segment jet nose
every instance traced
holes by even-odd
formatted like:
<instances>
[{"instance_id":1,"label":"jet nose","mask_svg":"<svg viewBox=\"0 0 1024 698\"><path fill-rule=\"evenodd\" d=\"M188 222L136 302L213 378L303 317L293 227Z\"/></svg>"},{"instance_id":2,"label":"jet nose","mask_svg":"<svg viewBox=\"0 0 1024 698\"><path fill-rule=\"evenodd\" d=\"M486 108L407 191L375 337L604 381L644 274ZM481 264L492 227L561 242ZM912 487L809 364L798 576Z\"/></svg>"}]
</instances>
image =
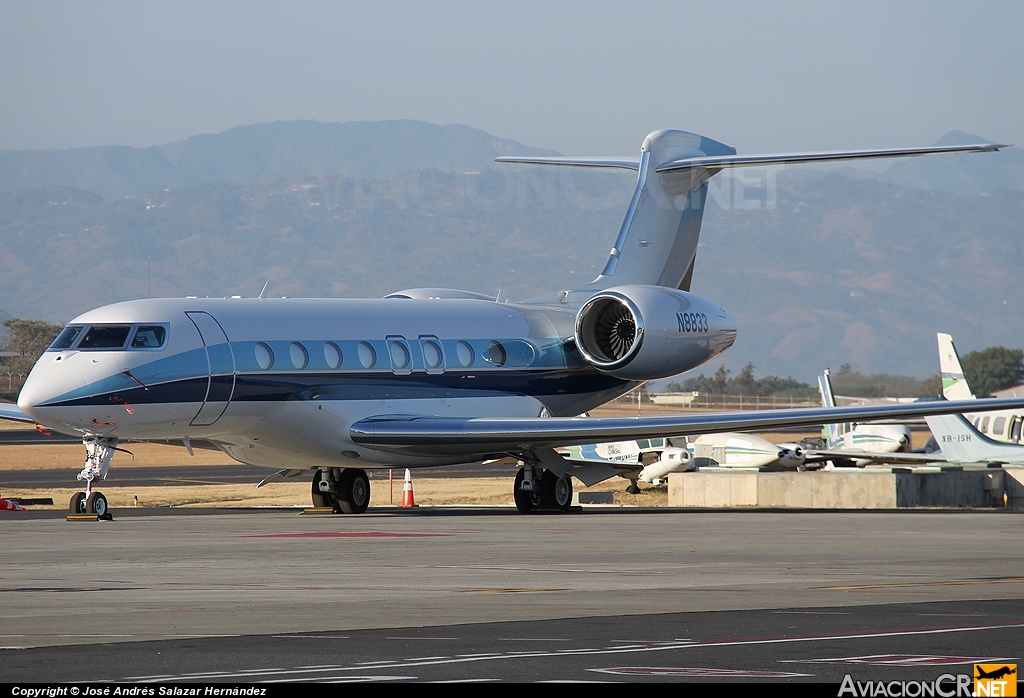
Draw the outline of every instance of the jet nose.
<instances>
[{"instance_id":1,"label":"jet nose","mask_svg":"<svg viewBox=\"0 0 1024 698\"><path fill-rule=\"evenodd\" d=\"M32 419L41 424L48 425L54 421L55 408L46 406L62 395L85 384L80 372L69 366L64 356L48 352L36 363L25 382L19 394L17 402L19 409Z\"/></svg>"},{"instance_id":2,"label":"jet nose","mask_svg":"<svg viewBox=\"0 0 1024 698\"><path fill-rule=\"evenodd\" d=\"M19 409L35 421L40 421L40 415L39 408L46 401L47 397L51 397L44 388L43 381L39 380L36 370L34 368L27 378L18 396L17 403Z\"/></svg>"}]
</instances>

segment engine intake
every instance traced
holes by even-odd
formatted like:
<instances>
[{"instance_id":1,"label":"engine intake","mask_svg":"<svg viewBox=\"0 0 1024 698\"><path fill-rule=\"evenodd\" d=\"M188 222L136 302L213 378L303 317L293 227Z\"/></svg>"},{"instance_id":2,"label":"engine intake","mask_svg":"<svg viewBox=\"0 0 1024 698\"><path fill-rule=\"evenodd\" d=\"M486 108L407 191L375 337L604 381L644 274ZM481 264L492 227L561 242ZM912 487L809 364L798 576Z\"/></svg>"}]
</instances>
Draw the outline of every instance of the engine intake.
<instances>
[{"instance_id":1,"label":"engine intake","mask_svg":"<svg viewBox=\"0 0 1024 698\"><path fill-rule=\"evenodd\" d=\"M574 335L576 346L585 360L600 371L623 379L644 381L675 375L696 367L725 350L735 339L736 329L731 315L719 306L690 293L667 287L639 285L623 285L599 292L585 302L577 314Z\"/></svg>"},{"instance_id":2,"label":"engine intake","mask_svg":"<svg viewBox=\"0 0 1024 698\"><path fill-rule=\"evenodd\" d=\"M612 369L626 364L639 349L643 339L644 325L640 312L628 297L616 292L606 292L590 298L577 315L576 332L577 345L581 353L591 364L604 369Z\"/></svg>"}]
</instances>

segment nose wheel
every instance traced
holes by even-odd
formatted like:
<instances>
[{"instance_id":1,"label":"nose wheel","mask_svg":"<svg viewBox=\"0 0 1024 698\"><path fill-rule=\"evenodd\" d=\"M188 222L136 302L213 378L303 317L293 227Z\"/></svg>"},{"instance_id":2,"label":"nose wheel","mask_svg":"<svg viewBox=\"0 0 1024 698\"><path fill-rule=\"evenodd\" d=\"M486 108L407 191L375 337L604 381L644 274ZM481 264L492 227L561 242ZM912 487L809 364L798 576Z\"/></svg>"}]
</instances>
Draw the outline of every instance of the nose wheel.
<instances>
[{"instance_id":1,"label":"nose wheel","mask_svg":"<svg viewBox=\"0 0 1024 698\"><path fill-rule=\"evenodd\" d=\"M110 519L110 515L107 501L103 493L93 490L93 486L96 481L105 479L115 452L118 440L114 438L88 436L82 439L86 450L86 460L82 471L78 474L77 479L85 482L86 491L74 493L69 502L69 515L94 515L100 518Z\"/></svg>"},{"instance_id":2,"label":"nose wheel","mask_svg":"<svg viewBox=\"0 0 1024 698\"><path fill-rule=\"evenodd\" d=\"M88 493L84 492L76 492L71 498L69 502L69 514L80 515L94 515L102 517L108 514L108 504L104 495L99 491Z\"/></svg>"}]
</instances>

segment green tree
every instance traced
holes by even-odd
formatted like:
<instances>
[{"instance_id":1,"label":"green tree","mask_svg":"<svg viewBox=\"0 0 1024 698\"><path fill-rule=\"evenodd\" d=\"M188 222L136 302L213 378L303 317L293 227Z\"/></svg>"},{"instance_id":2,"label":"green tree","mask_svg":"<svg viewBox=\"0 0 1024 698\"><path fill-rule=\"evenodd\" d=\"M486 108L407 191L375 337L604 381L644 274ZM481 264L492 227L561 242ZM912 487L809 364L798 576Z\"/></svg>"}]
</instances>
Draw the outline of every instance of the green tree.
<instances>
[{"instance_id":1,"label":"green tree","mask_svg":"<svg viewBox=\"0 0 1024 698\"><path fill-rule=\"evenodd\" d=\"M728 392L732 394L753 395L758 393L758 385L754 375L754 367L752 363L748 362L748 364L742 368L738 374L728 381Z\"/></svg>"},{"instance_id":2,"label":"green tree","mask_svg":"<svg viewBox=\"0 0 1024 698\"><path fill-rule=\"evenodd\" d=\"M2 359L3 363L10 371L21 374L28 373L42 354L62 330L62 325L53 325L42 321L13 318L4 321L3 325L7 331L7 337L0 349L6 351L17 352L21 355Z\"/></svg>"},{"instance_id":3,"label":"green tree","mask_svg":"<svg viewBox=\"0 0 1024 698\"><path fill-rule=\"evenodd\" d=\"M1001 346L996 346L968 353L961 361L964 371L973 392L977 397L985 397L996 391L1015 386L1024 383L1024 350L1016 349L1012 350Z\"/></svg>"}]
</instances>

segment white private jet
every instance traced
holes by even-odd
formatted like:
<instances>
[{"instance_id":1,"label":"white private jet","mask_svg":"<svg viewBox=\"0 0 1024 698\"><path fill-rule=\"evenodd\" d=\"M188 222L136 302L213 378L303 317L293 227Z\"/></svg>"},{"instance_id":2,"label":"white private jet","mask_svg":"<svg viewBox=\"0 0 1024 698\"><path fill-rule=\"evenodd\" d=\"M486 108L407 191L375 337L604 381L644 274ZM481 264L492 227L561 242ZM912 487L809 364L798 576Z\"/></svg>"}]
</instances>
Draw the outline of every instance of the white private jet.
<instances>
[{"instance_id":1,"label":"white private jet","mask_svg":"<svg viewBox=\"0 0 1024 698\"><path fill-rule=\"evenodd\" d=\"M709 178L726 168L999 150L999 144L745 156L709 138L680 130L652 132L644 141L638 158L497 158L503 162L632 169L639 173L636 188L604 269L592 283L512 304L474 292L434 288L406 289L379 299L145 299L112 304L74 318L32 369L15 406L0 406L0 415L82 436L87 462L78 477L86 486L70 500L71 512L104 514L108 504L95 485L105 477L119 442L149 441L218 448L240 462L277 469L271 480L313 471L312 503L350 514L366 510L371 487L364 468L435 466L510 456L523 464L515 478L514 497L518 510L571 506L572 476L589 485L617 474L608 464L573 464L555 452L554 447L679 434L693 435L781 426L909 417L964 411L963 403L935 403L664 417L579 419L573 417L654 379L689 371L718 355L733 343L737 331L731 313L689 291ZM1024 398L971 402L972 410L1024 407Z\"/></svg>"}]
</instances>

